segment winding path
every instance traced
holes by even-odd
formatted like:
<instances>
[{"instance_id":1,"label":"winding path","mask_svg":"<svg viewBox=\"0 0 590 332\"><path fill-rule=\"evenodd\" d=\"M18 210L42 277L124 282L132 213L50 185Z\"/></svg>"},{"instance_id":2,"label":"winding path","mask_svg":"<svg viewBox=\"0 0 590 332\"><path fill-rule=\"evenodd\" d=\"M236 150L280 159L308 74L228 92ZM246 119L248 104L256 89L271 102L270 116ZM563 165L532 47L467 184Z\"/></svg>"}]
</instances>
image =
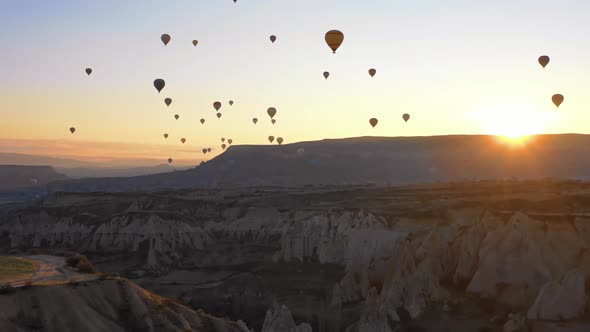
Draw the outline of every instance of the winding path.
<instances>
[{"instance_id":1,"label":"winding path","mask_svg":"<svg viewBox=\"0 0 590 332\"><path fill-rule=\"evenodd\" d=\"M72 268L66 265L65 258L56 256L44 255L36 255L32 256L18 256L15 258L21 258L32 261L36 264L36 270L32 273L18 276L13 279L3 280L3 283L15 287L21 287L29 284L32 285L57 285L71 282L75 282L93 280L99 277L96 275L77 272Z\"/></svg>"}]
</instances>

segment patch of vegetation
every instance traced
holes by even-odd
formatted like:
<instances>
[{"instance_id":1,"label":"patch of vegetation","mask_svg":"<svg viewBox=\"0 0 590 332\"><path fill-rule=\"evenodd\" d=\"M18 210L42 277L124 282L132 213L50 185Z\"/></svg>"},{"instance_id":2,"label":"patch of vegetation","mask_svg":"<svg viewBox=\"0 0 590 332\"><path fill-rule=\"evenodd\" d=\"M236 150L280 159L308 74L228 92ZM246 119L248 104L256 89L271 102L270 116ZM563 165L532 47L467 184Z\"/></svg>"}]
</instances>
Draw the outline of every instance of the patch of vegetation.
<instances>
[{"instance_id":1,"label":"patch of vegetation","mask_svg":"<svg viewBox=\"0 0 590 332\"><path fill-rule=\"evenodd\" d=\"M32 261L22 258L3 256L5 257L0 257L0 280L5 280L32 273L36 270L36 264Z\"/></svg>"},{"instance_id":2,"label":"patch of vegetation","mask_svg":"<svg viewBox=\"0 0 590 332\"><path fill-rule=\"evenodd\" d=\"M66 264L69 266L76 268L80 272L95 274L99 271L94 266L85 255L75 255L71 256L66 259Z\"/></svg>"},{"instance_id":3,"label":"patch of vegetation","mask_svg":"<svg viewBox=\"0 0 590 332\"><path fill-rule=\"evenodd\" d=\"M12 285L6 284L0 284L0 295L8 294L12 294L16 292L16 288L11 286Z\"/></svg>"}]
</instances>

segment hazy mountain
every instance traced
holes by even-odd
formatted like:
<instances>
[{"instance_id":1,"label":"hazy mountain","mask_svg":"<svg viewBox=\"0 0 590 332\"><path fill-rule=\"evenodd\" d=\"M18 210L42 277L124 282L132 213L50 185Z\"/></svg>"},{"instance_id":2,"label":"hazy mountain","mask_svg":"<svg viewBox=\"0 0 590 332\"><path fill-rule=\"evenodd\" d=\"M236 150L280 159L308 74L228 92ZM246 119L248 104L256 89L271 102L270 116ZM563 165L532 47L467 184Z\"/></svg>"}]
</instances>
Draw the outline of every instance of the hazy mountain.
<instances>
[{"instance_id":1,"label":"hazy mountain","mask_svg":"<svg viewBox=\"0 0 590 332\"><path fill-rule=\"evenodd\" d=\"M0 165L0 190L40 186L44 185L52 181L67 179L66 176L55 171L52 167L46 166L31 166L9 165Z\"/></svg>"},{"instance_id":2,"label":"hazy mountain","mask_svg":"<svg viewBox=\"0 0 590 332\"><path fill-rule=\"evenodd\" d=\"M548 178L586 179L590 177L590 135L563 134L534 136L525 146L520 147L503 142L492 136L446 136L389 138L369 137L337 139L298 143L281 146L232 146L225 153L193 169L171 173L127 178L109 178L59 182L51 185L49 189L62 191L115 190L200 187L292 186L312 185L336 185L359 184L398 185L442 181L518 178L522 179Z\"/></svg>"}]
</instances>

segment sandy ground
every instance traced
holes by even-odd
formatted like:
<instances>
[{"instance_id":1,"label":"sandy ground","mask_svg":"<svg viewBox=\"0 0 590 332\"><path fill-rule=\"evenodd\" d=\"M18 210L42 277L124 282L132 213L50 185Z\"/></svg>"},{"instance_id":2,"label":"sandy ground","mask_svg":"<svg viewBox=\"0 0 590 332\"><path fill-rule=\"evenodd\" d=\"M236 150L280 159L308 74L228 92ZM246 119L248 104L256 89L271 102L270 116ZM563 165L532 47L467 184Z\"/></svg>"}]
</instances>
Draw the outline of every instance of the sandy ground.
<instances>
[{"instance_id":1,"label":"sandy ground","mask_svg":"<svg viewBox=\"0 0 590 332\"><path fill-rule=\"evenodd\" d=\"M35 285L53 285L64 284L69 282L73 282L93 280L98 278L98 276L93 274L80 273L68 266L66 266L65 258L63 257L44 255L36 255L32 256L17 256L15 257L33 261L37 267L36 271L31 274L28 274L17 276L12 279L4 279L2 282L13 287L21 287L28 284Z\"/></svg>"}]
</instances>

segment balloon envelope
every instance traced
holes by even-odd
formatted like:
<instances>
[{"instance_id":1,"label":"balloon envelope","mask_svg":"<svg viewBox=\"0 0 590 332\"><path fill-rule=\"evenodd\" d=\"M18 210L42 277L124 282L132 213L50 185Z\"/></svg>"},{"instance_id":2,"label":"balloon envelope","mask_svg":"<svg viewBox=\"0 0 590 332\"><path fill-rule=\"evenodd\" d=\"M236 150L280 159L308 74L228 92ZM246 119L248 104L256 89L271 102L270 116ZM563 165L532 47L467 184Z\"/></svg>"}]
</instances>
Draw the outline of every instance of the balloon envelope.
<instances>
[{"instance_id":1,"label":"balloon envelope","mask_svg":"<svg viewBox=\"0 0 590 332\"><path fill-rule=\"evenodd\" d=\"M283 139L284 138L281 137L277 138L277 141L280 146L283 142Z\"/></svg>"},{"instance_id":2,"label":"balloon envelope","mask_svg":"<svg viewBox=\"0 0 590 332\"><path fill-rule=\"evenodd\" d=\"M269 136L268 139L270 143L273 143L274 139L275 139L274 136Z\"/></svg>"},{"instance_id":3,"label":"balloon envelope","mask_svg":"<svg viewBox=\"0 0 590 332\"><path fill-rule=\"evenodd\" d=\"M276 108L272 107L268 108L267 112L268 114L271 118L271 120L275 116L277 112Z\"/></svg>"},{"instance_id":4,"label":"balloon envelope","mask_svg":"<svg viewBox=\"0 0 590 332\"><path fill-rule=\"evenodd\" d=\"M165 86L165 81L162 79L156 79L153 84L155 88L156 88L158 92L162 92L161 91Z\"/></svg>"},{"instance_id":5,"label":"balloon envelope","mask_svg":"<svg viewBox=\"0 0 590 332\"><path fill-rule=\"evenodd\" d=\"M177 114L173 116L175 117L174 118L177 120L179 119L179 115Z\"/></svg>"},{"instance_id":6,"label":"balloon envelope","mask_svg":"<svg viewBox=\"0 0 590 332\"><path fill-rule=\"evenodd\" d=\"M198 40L193 40L192 42L193 46L197 46L198 44Z\"/></svg>"},{"instance_id":7,"label":"balloon envelope","mask_svg":"<svg viewBox=\"0 0 590 332\"><path fill-rule=\"evenodd\" d=\"M171 36L167 34L163 34L161 37L161 41L163 42L165 46L170 42L171 38Z\"/></svg>"},{"instance_id":8,"label":"balloon envelope","mask_svg":"<svg viewBox=\"0 0 590 332\"><path fill-rule=\"evenodd\" d=\"M330 73L326 71L326 72L323 73L323 75L325 79L329 79L328 78L330 75Z\"/></svg>"},{"instance_id":9,"label":"balloon envelope","mask_svg":"<svg viewBox=\"0 0 590 332\"><path fill-rule=\"evenodd\" d=\"M92 73L92 69L90 68L86 68L85 71L87 74L88 75L90 75Z\"/></svg>"},{"instance_id":10,"label":"balloon envelope","mask_svg":"<svg viewBox=\"0 0 590 332\"><path fill-rule=\"evenodd\" d=\"M274 43L276 41L277 37L275 35L271 35L270 38L271 42Z\"/></svg>"},{"instance_id":11,"label":"balloon envelope","mask_svg":"<svg viewBox=\"0 0 590 332\"><path fill-rule=\"evenodd\" d=\"M562 104L564 100L564 96L560 94L554 94L552 98L553 103L555 104L558 109L561 104Z\"/></svg>"},{"instance_id":12,"label":"balloon envelope","mask_svg":"<svg viewBox=\"0 0 590 332\"><path fill-rule=\"evenodd\" d=\"M325 40L329 47L332 49L333 53L336 53L336 50L340 47L343 42L344 38L344 36L342 32L338 30L332 30L327 32L325 36Z\"/></svg>"},{"instance_id":13,"label":"balloon envelope","mask_svg":"<svg viewBox=\"0 0 590 332\"><path fill-rule=\"evenodd\" d=\"M220 109L222 105L221 102L217 101L213 103L213 105L216 111L220 111L218 110Z\"/></svg>"},{"instance_id":14,"label":"balloon envelope","mask_svg":"<svg viewBox=\"0 0 590 332\"><path fill-rule=\"evenodd\" d=\"M221 118L222 114L221 113L217 113L216 116L219 118Z\"/></svg>"},{"instance_id":15,"label":"balloon envelope","mask_svg":"<svg viewBox=\"0 0 590 332\"><path fill-rule=\"evenodd\" d=\"M229 103L230 106L233 106L234 102L233 100L230 100Z\"/></svg>"},{"instance_id":16,"label":"balloon envelope","mask_svg":"<svg viewBox=\"0 0 590 332\"><path fill-rule=\"evenodd\" d=\"M232 139L228 139L228 144L232 145L231 144L233 143L233 140Z\"/></svg>"},{"instance_id":17,"label":"balloon envelope","mask_svg":"<svg viewBox=\"0 0 590 332\"><path fill-rule=\"evenodd\" d=\"M185 138L181 138L181 142L184 144L186 141L186 139Z\"/></svg>"},{"instance_id":18,"label":"balloon envelope","mask_svg":"<svg viewBox=\"0 0 590 332\"><path fill-rule=\"evenodd\" d=\"M172 158L168 158L168 162L170 165L173 161L173 159Z\"/></svg>"},{"instance_id":19,"label":"balloon envelope","mask_svg":"<svg viewBox=\"0 0 590 332\"><path fill-rule=\"evenodd\" d=\"M170 98L166 98L165 100L165 104L168 106L170 106L171 102L172 104L172 99Z\"/></svg>"},{"instance_id":20,"label":"balloon envelope","mask_svg":"<svg viewBox=\"0 0 590 332\"><path fill-rule=\"evenodd\" d=\"M201 124L204 124L205 123L205 119L200 119Z\"/></svg>"},{"instance_id":21,"label":"balloon envelope","mask_svg":"<svg viewBox=\"0 0 590 332\"><path fill-rule=\"evenodd\" d=\"M69 129L72 134L77 130L73 127L72 127Z\"/></svg>"},{"instance_id":22,"label":"balloon envelope","mask_svg":"<svg viewBox=\"0 0 590 332\"><path fill-rule=\"evenodd\" d=\"M212 149L211 148L207 148L207 152L211 152Z\"/></svg>"},{"instance_id":23,"label":"balloon envelope","mask_svg":"<svg viewBox=\"0 0 590 332\"><path fill-rule=\"evenodd\" d=\"M409 118L410 120L410 115L406 113L404 115L403 113L403 118L405 122L408 122Z\"/></svg>"},{"instance_id":24,"label":"balloon envelope","mask_svg":"<svg viewBox=\"0 0 590 332\"><path fill-rule=\"evenodd\" d=\"M166 133L163 135L165 139L167 139L169 135Z\"/></svg>"},{"instance_id":25,"label":"balloon envelope","mask_svg":"<svg viewBox=\"0 0 590 332\"><path fill-rule=\"evenodd\" d=\"M375 76L376 72L376 70L374 69L370 69L369 72L370 76L373 77Z\"/></svg>"},{"instance_id":26,"label":"balloon envelope","mask_svg":"<svg viewBox=\"0 0 590 332\"><path fill-rule=\"evenodd\" d=\"M226 147L226 144L222 144L221 146L223 150L224 149L225 151Z\"/></svg>"},{"instance_id":27,"label":"balloon envelope","mask_svg":"<svg viewBox=\"0 0 590 332\"><path fill-rule=\"evenodd\" d=\"M225 138L221 138L221 141L224 142L225 142Z\"/></svg>"},{"instance_id":28,"label":"balloon envelope","mask_svg":"<svg viewBox=\"0 0 590 332\"><path fill-rule=\"evenodd\" d=\"M276 123L276 119L271 119L271 123L274 125Z\"/></svg>"},{"instance_id":29,"label":"balloon envelope","mask_svg":"<svg viewBox=\"0 0 590 332\"><path fill-rule=\"evenodd\" d=\"M253 118L252 121L254 124L257 124L258 120L257 118Z\"/></svg>"},{"instance_id":30,"label":"balloon envelope","mask_svg":"<svg viewBox=\"0 0 590 332\"><path fill-rule=\"evenodd\" d=\"M378 119L374 118L371 118L369 121L369 122L373 128L378 124Z\"/></svg>"},{"instance_id":31,"label":"balloon envelope","mask_svg":"<svg viewBox=\"0 0 590 332\"><path fill-rule=\"evenodd\" d=\"M550 61L550 57L545 55L541 56L540 56L538 60L539 64L544 68L548 65Z\"/></svg>"},{"instance_id":32,"label":"balloon envelope","mask_svg":"<svg viewBox=\"0 0 590 332\"><path fill-rule=\"evenodd\" d=\"M206 154L207 153L207 149L205 148L203 149L202 150L203 154Z\"/></svg>"}]
</instances>

